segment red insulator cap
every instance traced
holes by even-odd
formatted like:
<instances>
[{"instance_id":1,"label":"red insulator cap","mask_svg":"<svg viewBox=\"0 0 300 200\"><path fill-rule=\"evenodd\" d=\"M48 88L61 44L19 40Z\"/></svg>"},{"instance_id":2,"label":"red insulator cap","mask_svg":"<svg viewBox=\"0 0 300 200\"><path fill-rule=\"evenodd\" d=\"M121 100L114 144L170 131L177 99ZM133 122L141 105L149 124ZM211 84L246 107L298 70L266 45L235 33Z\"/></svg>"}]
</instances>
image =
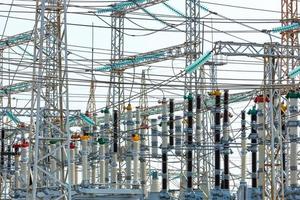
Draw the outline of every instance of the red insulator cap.
<instances>
[{"instance_id":1,"label":"red insulator cap","mask_svg":"<svg viewBox=\"0 0 300 200\"><path fill-rule=\"evenodd\" d=\"M24 141L19 145L23 148L29 147L29 142L25 141Z\"/></svg>"},{"instance_id":2,"label":"red insulator cap","mask_svg":"<svg viewBox=\"0 0 300 200\"><path fill-rule=\"evenodd\" d=\"M14 143L16 144L13 144L13 148L17 149L21 147L22 146L18 143Z\"/></svg>"},{"instance_id":3,"label":"red insulator cap","mask_svg":"<svg viewBox=\"0 0 300 200\"><path fill-rule=\"evenodd\" d=\"M73 142L71 143L70 144L70 149L75 149L75 147L76 147L74 142Z\"/></svg>"},{"instance_id":4,"label":"red insulator cap","mask_svg":"<svg viewBox=\"0 0 300 200\"><path fill-rule=\"evenodd\" d=\"M269 98L267 97L262 96L264 95L261 95L257 96L254 100L255 103L260 103L269 102Z\"/></svg>"}]
</instances>

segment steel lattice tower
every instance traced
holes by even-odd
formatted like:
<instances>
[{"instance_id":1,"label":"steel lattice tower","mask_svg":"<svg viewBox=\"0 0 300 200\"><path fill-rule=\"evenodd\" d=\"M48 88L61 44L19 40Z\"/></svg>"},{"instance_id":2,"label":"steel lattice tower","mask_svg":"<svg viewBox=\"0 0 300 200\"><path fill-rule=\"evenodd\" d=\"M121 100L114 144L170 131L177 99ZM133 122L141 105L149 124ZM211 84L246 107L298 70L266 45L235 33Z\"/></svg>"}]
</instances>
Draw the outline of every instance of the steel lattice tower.
<instances>
[{"instance_id":1,"label":"steel lattice tower","mask_svg":"<svg viewBox=\"0 0 300 200\"><path fill-rule=\"evenodd\" d=\"M34 60L36 61L34 69L38 68L32 72L36 78L34 78L33 96L36 96L36 105L33 98L32 109L36 108L37 112L35 129L31 139L33 151L32 160L33 165L32 180L32 199L36 199L37 192L39 192L39 187L56 187L52 190L60 190L61 192L57 197L71 199L71 185L68 180L66 184L66 171L70 166L70 151L69 116L68 82L67 43L67 36L66 1L62 0L57 0L47 1L43 0L36 3L37 15L36 19ZM49 169L49 159L52 164ZM45 88L44 93L42 89L43 85ZM55 155L55 160L52 159Z\"/></svg>"},{"instance_id":2,"label":"steel lattice tower","mask_svg":"<svg viewBox=\"0 0 300 200\"><path fill-rule=\"evenodd\" d=\"M186 66L190 65L199 57L201 53L201 49L200 42L201 37L200 26L201 28L200 19L200 0L196 0L192 1L190 0L186 0L185 3L186 25L186 48L185 50L187 54L186 57ZM194 182L192 173L193 173L193 159L194 155L193 148L193 127L187 127L187 131L186 133L188 141L186 142L187 146L186 157L186 180L187 182L185 187L187 193L193 192L194 186ZM195 100L198 93L197 75L197 71L190 74L185 74L185 95L187 95L187 98L190 102L193 96ZM191 111L187 112L187 106L186 104L184 110L187 114L187 119L192 116L188 116L192 113ZM199 183L197 183L198 187L199 190ZM199 174L196 175L199 176Z\"/></svg>"},{"instance_id":3,"label":"steel lattice tower","mask_svg":"<svg viewBox=\"0 0 300 200\"><path fill-rule=\"evenodd\" d=\"M285 145L282 150L284 155L287 155L287 160L284 156L283 169L285 174L282 181L288 193L292 190L298 191L297 190L299 182L298 161L299 154L298 149L298 143L296 138L298 138L298 127L291 125L294 122L298 121L298 116L294 114L298 112L298 98L292 98L287 98L288 111L288 115L287 119L285 123L286 130L283 136L284 143ZM294 23L299 23L298 10L298 0L281 0L281 22L282 26L288 26ZM290 58L286 58L281 60L281 68L283 73L282 76L286 83L294 85L294 86L287 88L288 94L295 94L299 93L298 84L296 86L296 80L288 76L289 72L299 65L299 59ZM299 29L292 30L281 32L281 44L289 46L293 49L290 51L285 51L286 54L291 55L299 55Z\"/></svg>"},{"instance_id":4,"label":"steel lattice tower","mask_svg":"<svg viewBox=\"0 0 300 200\"><path fill-rule=\"evenodd\" d=\"M121 11L116 11L111 14L111 62L112 66L115 62L123 57L124 51L124 16L125 14ZM114 110L118 110L120 113L122 109L122 105L121 101L125 98L121 98L124 97L124 84L123 70L113 69L113 67L110 74L110 78L109 93L107 103L107 107L112 107L113 109Z\"/></svg>"}]
</instances>

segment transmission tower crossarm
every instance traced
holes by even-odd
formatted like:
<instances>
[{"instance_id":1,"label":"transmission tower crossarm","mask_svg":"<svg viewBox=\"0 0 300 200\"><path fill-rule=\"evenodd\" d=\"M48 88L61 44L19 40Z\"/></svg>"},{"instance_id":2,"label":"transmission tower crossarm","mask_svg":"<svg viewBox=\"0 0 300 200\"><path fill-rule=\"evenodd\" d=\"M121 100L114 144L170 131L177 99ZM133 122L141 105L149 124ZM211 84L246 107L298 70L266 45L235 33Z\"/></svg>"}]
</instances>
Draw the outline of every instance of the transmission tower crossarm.
<instances>
[{"instance_id":1,"label":"transmission tower crossarm","mask_svg":"<svg viewBox=\"0 0 300 200\"><path fill-rule=\"evenodd\" d=\"M287 58L291 58L298 59L298 54L295 52L294 56L283 52L288 52L293 50L294 47L278 44L280 43L266 43L262 44L254 43L241 43L237 42L217 41L213 49L213 53L216 55L237 56L258 57L266 57ZM268 48L271 48L275 52L270 55L266 52L264 50Z\"/></svg>"},{"instance_id":2,"label":"transmission tower crossarm","mask_svg":"<svg viewBox=\"0 0 300 200\"><path fill-rule=\"evenodd\" d=\"M124 70L135 67L139 66L143 66L149 64L151 64L164 61L181 57L185 56L188 53L185 51L186 45L186 43L182 43L184 44L181 44L164 48L139 54L132 56L125 57L121 59L119 59L113 60L112 64L110 64L96 68L95 67L95 71L109 71L113 69Z\"/></svg>"},{"instance_id":3,"label":"transmission tower crossarm","mask_svg":"<svg viewBox=\"0 0 300 200\"><path fill-rule=\"evenodd\" d=\"M28 42L33 41L33 36L32 38L33 30L31 30L26 32L21 33L11 36L4 38L0 40L0 50L6 49L7 48L16 46L27 43Z\"/></svg>"}]
</instances>

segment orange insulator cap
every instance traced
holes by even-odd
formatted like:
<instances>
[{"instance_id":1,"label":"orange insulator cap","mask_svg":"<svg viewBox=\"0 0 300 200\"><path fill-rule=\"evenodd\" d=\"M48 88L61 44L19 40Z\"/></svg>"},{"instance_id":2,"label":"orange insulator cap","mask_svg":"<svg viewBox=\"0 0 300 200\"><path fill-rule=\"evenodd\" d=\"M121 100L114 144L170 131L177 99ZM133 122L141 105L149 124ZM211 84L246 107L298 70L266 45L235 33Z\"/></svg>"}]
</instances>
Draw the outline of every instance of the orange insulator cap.
<instances>
[{"instance_id":1,"label":"orange insulator cap","mask_svg":"<svg viewBox=\"0 0 300 200\"><path fill-rule=\"evenodd\" d=\"M140 136L137 134L133 134L132 136L132 140L135 142L139 141L140 140Z\"/></svg>"},{"instance_id":2,"label":"orange insulator cap","mask_svg":"<svg viewBox=\"0 0 300 200\"><path fill-rule=\"evenodd\" d=\"M84 141L85 141L89 140L90 136L86 135L84 135L79 138Z\"/></svg>"}]
</instances>

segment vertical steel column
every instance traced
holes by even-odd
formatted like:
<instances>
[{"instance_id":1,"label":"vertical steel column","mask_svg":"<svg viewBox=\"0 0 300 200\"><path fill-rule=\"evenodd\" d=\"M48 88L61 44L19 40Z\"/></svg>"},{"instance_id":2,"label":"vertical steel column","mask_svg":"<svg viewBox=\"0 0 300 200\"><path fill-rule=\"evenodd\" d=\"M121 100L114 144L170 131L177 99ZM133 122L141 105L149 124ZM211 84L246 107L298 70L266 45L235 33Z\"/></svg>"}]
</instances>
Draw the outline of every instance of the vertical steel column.
<instances>
[{"instance_id":1,"label":"vertical steel column","mask_svg":"<svg viewBox=\"0 0 300 200\"><path fill-rule=\"evenodd\" d=\"M186 66L189 66L191 64L200 56L201 52L200 48L201 48L200 44L201 40L201 34L200 29L201 25L200 20L200 0L186 0L185 6L186 12L186 44L187 42L186 49L187 54L186 59ZM187 88L185 88L185 93L191 92L195 90L197 94L198 87L197 89L197 72L195 72L189 75L185 75L185 84Z\"/></svg>"},{"instance_id":2,"label":"vertical steel column","mask_svg":"<svg viewBox=\"0 0 300 200\"><path fill-rule=\"evenodd\" d=\"M33 101L31 111L36 108L36 113L32 113L36 118L36 123L32 122L36 126L35 131L35 137L33 138L34 134L30 133L30 140L34 141L33 145L33 156L30 156L31 161L28 163L33 163L32 180L32 196L28 194L28 198L35 200L38 190L43 190L53 183L60 189L61 196L58 198L71 198L71 192L70 175L66 185L65 170L70 168L70 150L69 115L68 80L68 61L67 57L68 53L67 38L67 7L66 0L58 0L48 1L42 0L36 2L36 8L37 12L35 26L35 32L34 61L38 61L38 63L34 62L33 72L34 80L32 93ZM53 174L49 173L49 164L46 159L55 154L57 158L59 170L59 177L53 177ZM54 151L48 149L49 140L54 141L58 137L66 139L58 141ZM41 90L44 86L46 91ZM36 97L36 106L34 100ZM36 75L36 68L38 73Z\"/></svg>"},{"instance_id":3,"label":"vertical steel column","mask_svg":"<svg viewBox=\"0 0 300 200\"><path fill-rule=\"evenodd\" d=\"M221 120L220 122L221 114L221 93L218 91L215 96L215 118L214 116L215 126L214 128L215 132L215 171L215 188L220 188L220 162L221 164L220 155L220 150L221 126Z\"/></svg>"},{"instance_id":4,"label":"vertical steel column","mask_svg":"<svg viewBox=\"0 0 300 200\"><path fill-rule=\"evenodd\" d=\"M112 67L117 60L122 58L124 53L124 18L125 14L121 11L116 11L111 14L111 61ZM110 75L110 83L109 87L108 96L107 107L112 107L114 111L115 110L118 110L121 115L123 102L121 102L124 98L123 99L124 91L124 87L123 80L124 82L123 71L121 70L112 68Z\"/></svg>"},{"instance_id":5,"label":"vertical steel column","mask_svg":"<svg viewBox=\"0 0 300 200\"><path fill-rule=\"evenodd\" d=\"M141 112L141 119L142 117L140 128L140 141L141 139L140 145L141 143L140 150L140 160L141 178L141 186L145 196L146 194L146 188L147 170L146 159L146 155L149 150L146 145L146 136L148 128L148 114L146 110L148 107L148 101L146 83L146 74L145 70L142 70L141 85L141 89L140 94L141 92L141 97L139 101L139 104Z\"/></svg>"},{"instance_id":6,"label":"vertical steel column","mask_svg":"<svg viewBox=\"0 0 300 200\"><path fill-rule=\"evenodd\" d=\"M289 92L290 96L289 97L289 112L288 129L289 136L291 144L289 145L291 146L290 153L290 186L293 187L297 187L298 185L298 179L297 160L298 162L297 155L297 148L298 142L297 144L298 132L298 99L297 95L293 96L292 95L293 92Z\"/></svg>"}]
</instances>

